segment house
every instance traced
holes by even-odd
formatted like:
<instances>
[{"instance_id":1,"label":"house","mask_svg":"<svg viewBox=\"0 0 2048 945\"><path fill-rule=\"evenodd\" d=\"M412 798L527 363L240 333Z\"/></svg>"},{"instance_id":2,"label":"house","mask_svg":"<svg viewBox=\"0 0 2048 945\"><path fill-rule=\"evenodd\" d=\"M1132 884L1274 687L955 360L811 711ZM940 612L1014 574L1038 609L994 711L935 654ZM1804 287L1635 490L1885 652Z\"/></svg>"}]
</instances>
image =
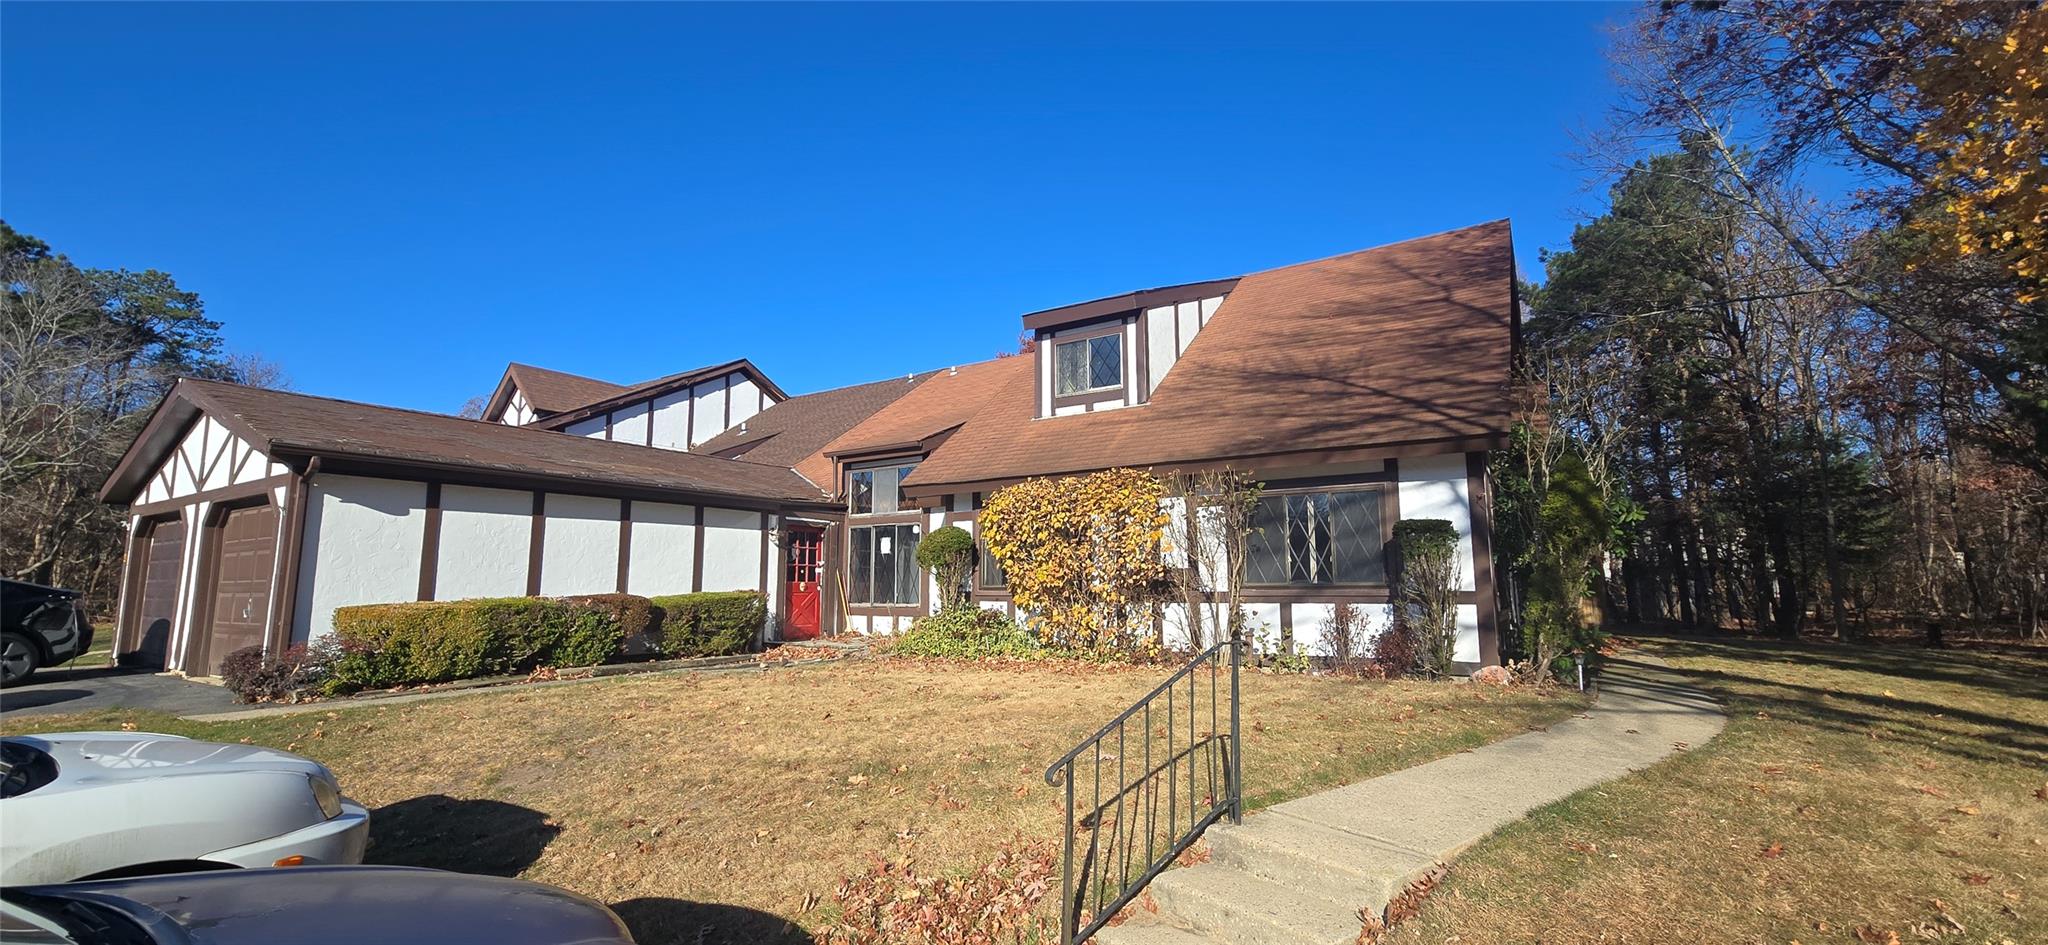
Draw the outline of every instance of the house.
<instances>
[{"instance_id":1,"label":"house","mask_svg":"<svg viewBox=\"0 0 2048 945\"><path fill-rule=\"evenodd\" d=\"M1031 345L1019 355L793 397L743 358L627 386L513 363L477 420L186 379L169 392L102 490L102 499L129 507L129 552L116 638L121 657L202 675L238 646L283 647L327 633L337 605L506 595L751 589L769 597L768 638L897 631L934 606L938 589L913 559L919 537L947 523L973 531L984 497L1012 482L1124 466L1164 471L1232 467L1264 482L1242 593L1256 623L1308 645L1339 603L1357 606L1376 627L1392 619L1388 538L1400 518L1448 518L1463 536L1457 660L1469 667L1499 662L1485 452L1508 444L1519 313L1509 224L1500 221L1251 274L1137 291L1024 314ZM1000 569L985 562L972 588L979 606L1013 611ZM1161 633L1186 637L1187 613L1179 604L1160 610Z\"/></svg>"}]
</instances>

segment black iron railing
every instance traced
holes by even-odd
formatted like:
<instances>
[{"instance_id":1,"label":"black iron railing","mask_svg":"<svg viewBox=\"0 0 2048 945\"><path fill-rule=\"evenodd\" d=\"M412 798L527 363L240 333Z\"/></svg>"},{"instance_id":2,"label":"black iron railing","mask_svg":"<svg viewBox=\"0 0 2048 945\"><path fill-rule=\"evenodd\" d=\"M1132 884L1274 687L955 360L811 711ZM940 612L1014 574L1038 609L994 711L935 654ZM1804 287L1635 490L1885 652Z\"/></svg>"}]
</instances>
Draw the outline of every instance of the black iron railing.
<instances>
[{"instance_id":1,"label":"black iron railing","mask_svg":"<svg viewBox=\"0 0 2048 945\"><path fill-rule=\"evenodd\" d=\"M1064 787L1066 816L1062 876L1061 943L1069 945L1087 940L1141 893L1147 884L1193 844L1209 825L1226 816L1236 823L1242 820L1241 763L1239 748L1239 645L1225 641L1202 651L1151 692L1050 766L1044 775L1048 785Z\"/></svg>"}]
</instances>

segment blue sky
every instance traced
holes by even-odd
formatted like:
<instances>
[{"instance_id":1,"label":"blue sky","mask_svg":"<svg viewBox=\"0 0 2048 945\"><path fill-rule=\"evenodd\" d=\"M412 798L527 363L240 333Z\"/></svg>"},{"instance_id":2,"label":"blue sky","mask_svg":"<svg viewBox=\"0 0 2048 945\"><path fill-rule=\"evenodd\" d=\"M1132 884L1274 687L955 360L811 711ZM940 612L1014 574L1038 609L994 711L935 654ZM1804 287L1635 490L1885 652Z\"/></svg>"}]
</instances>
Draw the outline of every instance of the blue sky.
<instances>
[{"instance_id":1,"label":"blue sky","mask_svg":"<svg viewBox=\"0 0 2048 945\"><path fill-rule=\"evenodd\" d=\"M626 382L746 355L795 393L987 358L1015 344L1020 313L1132 289L1236 274L1510 216L1525 275L1604 194L1571 159L1575 133L1599 124L1613 95L1602 48L1627 8L1592 4L1263 6L52 5L0 4L0 216L88 266L166 269L202 296L234 346L279 361L302 391L442 411L489 390L510 359Z\"/></svg>"}]
</instances>

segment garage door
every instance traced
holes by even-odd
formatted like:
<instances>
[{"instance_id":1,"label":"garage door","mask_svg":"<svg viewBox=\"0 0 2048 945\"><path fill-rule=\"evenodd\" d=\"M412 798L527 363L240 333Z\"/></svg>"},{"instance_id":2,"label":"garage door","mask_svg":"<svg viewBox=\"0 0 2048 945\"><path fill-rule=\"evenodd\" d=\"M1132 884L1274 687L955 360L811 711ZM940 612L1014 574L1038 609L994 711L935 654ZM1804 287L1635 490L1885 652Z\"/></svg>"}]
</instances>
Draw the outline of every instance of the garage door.
<instances>
[{"instance_id":1,"label":"garage door","mask_svg":"<svg viewBox=\"0 0 2048 945\"><path fill-rule=\"evenodd\" d=\"M181 520L157 523L146 539L141 552L143 564L142 587L133 632L126 637L124 651L117 655L121 664L161 670L164 666L178 599L178 588L187 530Z\"/></svg>"},{"instance_id":2,"label":"garage door","mask_svg":"<svg viewBox=\"0 0 2048 945\"><path fill-rule=\"evenodd\" d=\"M275 508L265 505L229 510L221 527L214 597L204 659L208 674L217 674L221 662L232 652L245 647L262 645L269 606L279 516Z\"/></svg>"}]
</instances>

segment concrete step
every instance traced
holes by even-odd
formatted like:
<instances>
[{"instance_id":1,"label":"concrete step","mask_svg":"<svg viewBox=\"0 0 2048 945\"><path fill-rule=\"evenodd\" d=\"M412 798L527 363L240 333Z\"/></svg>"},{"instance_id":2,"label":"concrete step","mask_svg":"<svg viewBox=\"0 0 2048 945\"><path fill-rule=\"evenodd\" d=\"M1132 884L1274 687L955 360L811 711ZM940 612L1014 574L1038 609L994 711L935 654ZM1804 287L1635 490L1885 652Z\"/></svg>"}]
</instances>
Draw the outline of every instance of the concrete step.
<instances>
[{"instance_id":1,"label":"concrete step","mask_svg":"<svg viewBox=\"0 0 2048 945\"><path fill-rule=\"evenodd\" d=\"M1161 920L1232 945L1354 945L1362 929L1359 906L1322 897L1317 891L1288 886L1222 864L1211 863L1163 872L1149 887L1161 910Z\"/></svg>"},{"instance_id":2,"label":"concrete step","mask_svg":"<svg viewBox=\"0 0 2048 945\"><path fill-rule=\"evenodd\" d=\"M1416 851L1329 828L1286 815L1268 812L1249 817L1241 827L1221 823L1204 833L1211 847L1212 861L1291 887L1335 896L1377 914L1409 884L1435 866L1435 859Z\"/></svg>"},{"instance_id":3,"label":"concrete step","mask_svg":"<svg viewBox=\"0 0 2048 945\"><path fill-rule=\"evenodd\" d=\"M1229 945L1218 940L1180 928L1151 921L1135 920L1100 929L1089 941L1100 945Z\"/></svg>"}]
</instances>

